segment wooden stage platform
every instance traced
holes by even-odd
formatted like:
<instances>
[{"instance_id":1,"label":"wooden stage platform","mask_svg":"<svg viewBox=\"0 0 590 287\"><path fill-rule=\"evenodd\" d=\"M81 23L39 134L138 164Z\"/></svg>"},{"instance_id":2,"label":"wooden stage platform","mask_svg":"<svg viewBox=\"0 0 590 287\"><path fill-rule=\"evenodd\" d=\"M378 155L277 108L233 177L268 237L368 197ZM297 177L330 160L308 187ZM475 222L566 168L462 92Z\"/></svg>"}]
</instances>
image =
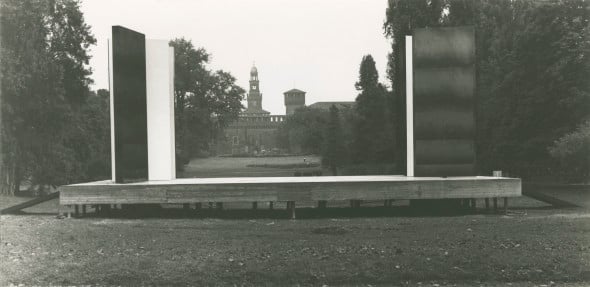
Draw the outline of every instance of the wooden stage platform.
<instances>
[{"instance_id":1,"label":"wooden stage platform","mask_svg":"<svg viewBox=\"0 0 590 287\"><path fill-rule=\"evenodd\" d=\"M516 178L494 177L410 177L389 175L391 176L333 176L311 177L261 177L239 178L188 178L165 181L153 181L119 184L108 181L101 181L68 185L59 187L60 195L60 205L71 206L122 204L183 204L213 202L219 203L228 202L287 202L294 215L295 202L350 200L390 200L413 199L454 199L504 198L521 196L521 180Z\"/></svg>"}]
</instances>

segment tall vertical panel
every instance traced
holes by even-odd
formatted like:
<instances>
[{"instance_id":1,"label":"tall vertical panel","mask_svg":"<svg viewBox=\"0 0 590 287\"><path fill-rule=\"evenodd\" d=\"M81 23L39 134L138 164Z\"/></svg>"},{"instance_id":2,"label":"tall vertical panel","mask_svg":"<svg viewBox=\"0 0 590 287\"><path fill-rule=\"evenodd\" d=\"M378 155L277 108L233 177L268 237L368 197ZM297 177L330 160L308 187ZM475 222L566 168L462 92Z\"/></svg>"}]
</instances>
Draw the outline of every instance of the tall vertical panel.
<instances>
[{"instance_id":1,"label":"tall vertical panel","mask_svg":"<svg viewBox=\"0 0 590 287\"><path fill-rule=\"evenodd\" d=\"M450 28L431 28L417 29L413 31L414 91L415 176L461 176L474 174L475 154L474 146L475 126L474 104L475 82L475 44L474 29L470 27L454 27Z\"/></svg>"},{"instance_id":2,"label":"tall vertical panel","mask_svg":"<svg viewBox=\"0 0 590 287\"><path fill-rule=\"evenodd\" d=\"M115 136L114 131L115 133L114 122L114 103L113 98L114 100L113 87L112 89L113 83L113 73L112 50L112 38L108 40L108 60L109 86L110 98L109 102L110 106L109 113L110 111L110 126L111 160L111 171L112 181L116 181L116 173L115 144Z\"/></svg>"},{"instance_id":3,"label":"tall vertical panel","mask_svg":"<svg viewBox=\"0 0 590 287\"><path fill-rule=\"evenodd\" d=\"M413 50L412 45L413 43L412 36L405 36L405 52L406 74L406 116L407 114L406 123L406 148L407 146L406 155L406 175L412 178L415 174L414 159L414 147L413 110Z\"/></svg>"},{"instance_id":4,"label":"tall vertical panel","mask_svg":"<svg viewBox=\"0 0 590 287\"><path fill-rule=\"evenodd\" d=\"M146 88L146 76L145 35L120 26L112 26L111 67L111 74L112 82L111 87L112 117L114 132L112 152L114 152L114 180L119 183L134 180L147 179L148 173L148 166Z\"/></svg>"},{"instance_id":5,"label":"tall vertical panel","mask_svg":"<svg viewBox=\"0 0 590 287\"><path fill-rule=\"evenodd\" d=\"M174 126L174 99L173 95L174 83L174 49L168 45L168 41L164 40L146 40L146 69L147 91L148 159L148 180L170 180L175 178L175 149Z\"/></svg>"}]
</instances>

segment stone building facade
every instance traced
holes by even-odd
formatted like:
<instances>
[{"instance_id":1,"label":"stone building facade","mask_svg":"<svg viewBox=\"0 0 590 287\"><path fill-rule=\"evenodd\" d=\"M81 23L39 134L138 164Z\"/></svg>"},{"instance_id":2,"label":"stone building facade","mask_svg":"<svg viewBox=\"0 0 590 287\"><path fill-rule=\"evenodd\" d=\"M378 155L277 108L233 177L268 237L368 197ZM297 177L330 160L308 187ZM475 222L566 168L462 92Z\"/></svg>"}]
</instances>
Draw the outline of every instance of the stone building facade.
<instances>
[{"instance_id":1,"label":"stone building facade","mask_svg":"<svg viewBox=\"0 0 590 287\"><path fill-rule=\"evenodd\" d=\"M224 131L224 138L221 142L221 149L218 153L225 154L253 154L268 153L277 149L276 136L275 132L279 126L285 119L286 115L272 115L267 111L262 108L262 94L260 90L257 67L252 67L250 72L249 91L247 95L247 108L239 114L238 120L229 125Z\"/></svg>"},{"instance_id":2,"label":"stone building facade","mask_svg":"<svg viewBox=\"0 0 590 287\"><path fill-rule=\"evenodd\" d=\"M252 67L250 72L249 89L247 96L247 107L239 115L237 120L225 128L222 138L217 140L217 153L223 155L233 154L234 155L250 155L265 154L278 151L278 147L276 136L276 131L283 121L297 109L305 106L305 102L306 92L296 89L292 89L288 91L284 92L284 100L286 111L286 115L272 115L267 111L262 108L262 94L260 89L258 71L256 67ZM320 102L310 105L310 107L327 110L334 103L340 108L345 106L350 107L354 105L354 102Z\"/></svg>"}]
</instances>

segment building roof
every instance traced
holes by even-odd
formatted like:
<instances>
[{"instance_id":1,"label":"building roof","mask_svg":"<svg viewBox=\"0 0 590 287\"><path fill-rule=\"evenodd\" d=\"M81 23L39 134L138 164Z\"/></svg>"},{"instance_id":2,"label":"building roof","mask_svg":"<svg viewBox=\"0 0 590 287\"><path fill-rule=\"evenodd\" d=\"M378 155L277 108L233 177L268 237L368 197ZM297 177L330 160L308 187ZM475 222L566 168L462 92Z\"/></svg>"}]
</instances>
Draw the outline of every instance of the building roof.
<instances>
[{"instance_id":1,"label":"building roof","mask_svg":"<svg viewBox=\"0 0 590 287\"><path fill-rule=\"evenodd\" d=\"M271 113L263 109L246 109L240 113L245 114L250 114L248 115L257 114L269 114Z\"/></svg>"},{"instance_id":2,"label":"building roof","mask_svg":"<svg viewBox=\"0 0 590 287\"><path fill-rule=\"evenodd\" d=\"M258 74L257 69L254 65L251 69L250 74L252 75L256 75Z\"/></svg>"},{"instance_id":3,"label":"building roof","mask_svg":"<svg viewBox=\"0 0 590 287\"><path fill-rule=\"evenodd\" d=\"M355 105L355 101L335 101L333 102L327 101L325 102L317 102L310 105L308 106L311 108L326 110L329 110L332 105L334 105L338 108L351 108Z\"/></svg>"},{"instance_id":4,"label":"building roof","mask_svg":"<svg viewBox=\"0 0 590 287\"><path fill-rule=\"evenodd\" d=\"M292 89L288 91L284 92L284 94L297 93L307 93L304 91L302 91L298 89L293 88L295 89Z\"/></svg>"}]
</instances>

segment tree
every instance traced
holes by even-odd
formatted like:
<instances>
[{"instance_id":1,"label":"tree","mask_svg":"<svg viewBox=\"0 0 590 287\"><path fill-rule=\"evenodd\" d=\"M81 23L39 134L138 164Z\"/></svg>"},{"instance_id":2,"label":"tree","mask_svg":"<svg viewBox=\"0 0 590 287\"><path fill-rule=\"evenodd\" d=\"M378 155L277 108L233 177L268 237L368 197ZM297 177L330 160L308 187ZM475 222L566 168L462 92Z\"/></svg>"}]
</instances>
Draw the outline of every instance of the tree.
<instances>
[{"instance_id":1,"label":"tree","mask_svg":"<svg viewBox=\"0 0 590 287\"><path fill-rule=\"evenodd\" d=\"M321 154L324 141L324 135L328 118L328 113L323 110L306 107L303 107L296 110L292 115L288 116L284 122L282 122L277 131L277 142L280 147L288 150L292 153L317 154Z\"/></svg>"},{"instance_id":2,"label":"tree","mask_svg":"<svg viewBox=\"0 0 590 287\"><path fill-rule=\"evenodd\" d=\"M236 79L229 73L220 70L213 72L206 67L210 56L204 48L195 48L190 40L182 38L171 40L170 44L175 50L175 122L177 151L185 162L190 157L207 155L210 151L210 144L228 124L237 119L239 113L243 107L241 103L245 93L244 89L235 84Z\"/></svg>"},{"instance_id":3,"label":"tree","mask_svg":"<svg viewBox=\"0 0 590 287\"><path fill-rule=\"evenodd\" d=\"M588 182L590 179L590 119L582 124L574 131L565 135L554 142L552 146L549 147L549 152L552 157L558 161L558 166L561 171L563 178L569 181L580 183L581 182Z\"/></svg>"},{"instance_id":4,"label":"tree","mask_svg":"<svg viewBox=\"0 0 590 287\"><path fill-rule=\"evenodd\" d=\"M501 169L524 178L546 176L553 163L547 148L557 139L571 131L590 115L590 87L586 79L590 71L588 49L590 43L581 39L588 39L588 4L583 1L565 1L558 3L538 3L530 1L510 2L481 1L474 7L478 17L474 18L478 40L476 44L478 73L477 88L478 101L477 108L477 153L480 172L487 173L493 169Z\"/></svg>"},{"instance_id":5,"label":"tree","mask_svg":"<svg viewBox=\"0 0 590 287\"><path fill-rule=\"evenodd\" d=\"M365 55L362 60L359 71L359 81L354 85L360 92L356 99L356 104L355 109L357 116L354 125L353 160L357 163L393 163L393 129L391 123L391 117L387 99L387 91L385 87L378 82L378 73L373 59L371 55Z\"/></svg>"},{"instance_id":6,"label":"tree","mask_svg":"<svg viewBox=\"0 0 590 287\"><path fill-rule=\"evenodd\" d=\"M388 73L392 82L395 101L397 107L396 120L398 136L404 134L404 90L403 36L409 34L413 28L440 26L473 25L476 31L476 120L477 124L476 139L477 168L481 174L488 174L493 170L502 169L513 175L528 178L546 173L554 162L548 152L548 148L555 140L572 131L585 119L590 116L590 85L586 78L590 73L590 48L589 3L583 0L543 1L478 0L474 1L450 0L442 2L428 1L390 0L387 12L387 20L384 27L387 36L393 40ZM426 9L414 9L419 6Z\"/></svg>"},{"instance_id":7,"label":"tree","mask_svg":"<svg viewBox=\"0 0 590 287\"><path fill-rule=\"evenodd\" d=\"M83 173L83 165L79 159L83 152L83 145L76 144L71 131L78 124L77 108L89 93L88 87L90 70L85 67L88 61L87 48L95 41L83 19L76 1L66 0L44 1L29 0L21 1L2 1L1 35L2 41L1 53L2 61L2 122L1 126L2 148L2 158L1 167L2 177L0 193L12 193L17 191L22 181L26 180L39 186L64 184L79 179Z\"/></svg>"},{"instance_id":8,"label":"tree","mask_svg":"<svg viewBox=\"0 0 590 287\"><path fill-rule=\"evenodd\" d=\"M104 89L99 89L96 93L91 92L79 113L83 133L85 154L83 159L81 159L84 166L83 171L85 172L80 176L85 180L89 180L93 181L103 179L111 178L111 163L110 120L109 90Z\"/></svg>"},{"instance_id":9,"label":"tree","mask_svg":"<svg viewBox=\"0 0 590 287\"><path fill-rule=\"evenodd\" d=\"M347 161L346 154L345 141L341 125L340 113L336 106L332 105L329 111L329 120L326 127L323 147L322 152L322 162L332 170L333 176L338 174L337 168Z\"/></svg>"},{"instance_id":10,"label":"tree","mask_svg":"<svg viewBox=\"0 0 590 287\"><path fill-rule=\"evenodd\" d=\"M89 96L89 85L94 81L89 77L93 71L87 67L90 59L89 50L90 46L96 44L96 40L90 30L90 26L85 23L83 15L79 7L79 2L74 0L48 0L48 9L46 17L48 22L48 40L49 48L52 53L57 64L62 68L63 76L63 88L67 101L75 108L84 103L85 98Z\"/></svg>"}]
</instances>

